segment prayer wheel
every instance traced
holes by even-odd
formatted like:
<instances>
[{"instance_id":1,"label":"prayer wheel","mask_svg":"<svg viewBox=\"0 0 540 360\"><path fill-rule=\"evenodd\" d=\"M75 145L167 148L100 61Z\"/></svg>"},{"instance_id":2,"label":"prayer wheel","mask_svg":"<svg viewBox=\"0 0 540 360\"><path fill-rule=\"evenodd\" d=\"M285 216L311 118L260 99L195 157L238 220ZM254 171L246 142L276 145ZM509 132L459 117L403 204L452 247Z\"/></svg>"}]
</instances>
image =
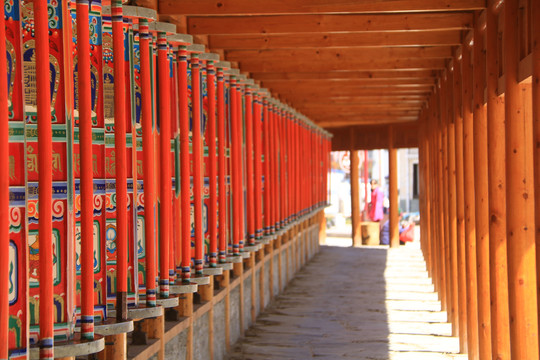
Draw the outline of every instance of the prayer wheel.
<instances>
[{"instance_id":1,"label":"prayer wheel","mask_svg":"<svg viewBox=\"0 0 540 360\"><path fill-rule=\"evenodd\" d=\"M74 357L98 353L106 347L107 358L126 358L126 334L133 331L132 342L138 344L143 333L167 316L179 309L179 295L198 292L198 286L213 285L212 277L246 264L253 264L263 244L268 244L326 204L329 136L293 109L275 99L246 76L187 35L176 33L176 25L156 21L156 10L122 4L119 0L106 1L64 0L10 1L4 5L5 50L7 77L0 90L7 94L7 102L1 104L0 134L6 138L5 162L8 168L1 205L7 215L4 228L9 237L4 243L10 271L0 271L9 285L9 292L0 301L9 313L0 335L6 334L9 359Z\"/></svg>"}]
</instances>

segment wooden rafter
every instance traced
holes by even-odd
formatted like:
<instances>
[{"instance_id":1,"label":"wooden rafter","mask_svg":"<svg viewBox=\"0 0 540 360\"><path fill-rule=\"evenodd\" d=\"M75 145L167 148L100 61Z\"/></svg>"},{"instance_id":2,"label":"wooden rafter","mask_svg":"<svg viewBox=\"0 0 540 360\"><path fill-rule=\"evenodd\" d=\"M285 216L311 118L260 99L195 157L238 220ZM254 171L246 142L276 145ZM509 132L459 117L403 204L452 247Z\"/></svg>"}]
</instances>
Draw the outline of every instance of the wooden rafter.
<instances>
[{"instance_id":1,"label":"wooden rafter","mask_svg":"<svg viewBox=\"0 0 540 360\"><path fill-rule=\"evenodd\" d=\"M406 58L410 59L417 58L451 58L453 54L452 47L398 47L376 48L353 48L309 49L276 49L254 50L230 50L225 52L226 57L230 60L237 61L245 61L254 60L262 62L266 61L285 62L293 58L298 58L303 60L331 62L336 61L366 61L372 59L399 59Z\"/></svg>"},{"instance_id":2,"label":"wooden rafter","mask_svg":"<svg viewBox=\"0 0 540 360\"><path fill-rule=\"evenodd\" d=\"M445 68L446 63L445 59L393 58L381 58L357 59L333 61L328 63L317 61L306 61L306 59L293 58L286 62L270 61L240 61L239 64L243 70L251 73L258 72L282 72L286 71L293 72L300 72L304 71L309 72L339 71L370 70L396 70L400 69L417 70L441 70Z\"/></svg>"},{"instance_id":3,"label":"wooden rafter","mask_svg":"<svg viewBox=\"0 0 540 360\"><path fill-rule=\"evenodd\" d=\"M310 48L347 47L375 47L398 46L441 46L460 45L461 41L461 37L459 31L449 30L431 30L427 31L403 32L380 32L358 33L319 33L297 34L233 35L210 35L208 38L208 45L212 48L229 50L236 49L287 49Z\"/></svg>"},{"instance_id":4,"label":"wooden rafter","mask_svg":"<svg viewBox=\"0 0 540 360\"><path fill-rule=\"evenodd\" d=\"M350 0L317 0L313 1L299 0L268 0L264 1L242 0L160 0L158 6L161 14L208 15L249 15L272 14L346 13L401 12L436 11L465 11L480 10L486 7L485 0L431 0L427 2L423 0L363 0L351 2Z\"/></svg>"},{"instance_id":5,"label":"wooden rafter","mask_svg":"<svg viewBox=\"0 0 540 360\"><path fill-rule=\"evenodd\" d=\"M250 0L147 0L156 2L161 19L176 23L178 30L192 34L198 43L202 43L250 77L259 85L270 90L271 94L324 126L342 126L398 122L417 120L420 110L424 108L442 73L467 37L473 25L474 13L486 8L486 0L286 0L268 0L263 2Z\"/></svg>"},{"instance_id":6,"label":"wooden rafter","mask_svg":"<svg viewBox=\"0 0 540 360\"><path fill-rule=\"evenodd\" d=\"M395 70L365 71L335 71L313 72L271 72L251 73L252 76L257 79L262 81L269 80L288 80L292 81L301 80L313 80L317 79L324 80L348 80L361 79L365 80L376 79L423 79L438 76L438 71L432 70L417 70L397 69Z\"/></svg>"},{"instance_id":7,"label":"wooden rafter","mask_svg":"<svg viewBox=\"0 0 540 360\"><path fill-rule=\"evenodd\" d=\"M349 33L354 32L387 31L437 30L459 30L470 29L473 20L472 13L455 13L441 13L383 14L375 14L319 15L299 15L239 17L235 16L217 17L189 17L187 22L188 30L191 34L264 34L321 33L342 32Z\"/></svg>"}]
</instances>

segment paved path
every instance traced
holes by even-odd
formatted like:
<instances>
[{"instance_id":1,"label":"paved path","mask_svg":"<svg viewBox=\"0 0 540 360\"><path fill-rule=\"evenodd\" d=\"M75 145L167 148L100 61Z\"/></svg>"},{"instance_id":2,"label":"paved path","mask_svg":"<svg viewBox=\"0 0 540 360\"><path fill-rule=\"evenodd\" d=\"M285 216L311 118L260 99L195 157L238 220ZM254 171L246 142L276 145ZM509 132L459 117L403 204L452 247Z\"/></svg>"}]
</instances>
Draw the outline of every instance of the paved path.
<instances>
[{"instance_id":1,"label":"paved path","mask_svg":"<svg viewBox=\"0 0 540 360\"><path fill-rule=\"evenodd\" d=\"M259 318L243 340L234 346L229 359L319 359L414 360L467 359L466 355L457 355L459 348L458 338L451 337L451 325L446 322L447 314L441 311L440 303L425 270L425 265L420 251L415 244L394 250L381 247L371 248L354 248L331 246L322 247L321 252L299 272L297 276L277 299Z\"/></svg>"}]
</instances>

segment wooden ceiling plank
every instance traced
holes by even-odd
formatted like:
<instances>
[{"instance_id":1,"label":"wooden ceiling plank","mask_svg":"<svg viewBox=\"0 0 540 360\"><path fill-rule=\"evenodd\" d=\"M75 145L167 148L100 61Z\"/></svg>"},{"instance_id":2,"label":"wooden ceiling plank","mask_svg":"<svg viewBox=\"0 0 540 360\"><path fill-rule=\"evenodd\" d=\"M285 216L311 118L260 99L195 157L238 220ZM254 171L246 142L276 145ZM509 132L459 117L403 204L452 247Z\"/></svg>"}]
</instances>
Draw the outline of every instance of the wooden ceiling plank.
<instances>
[{"instance_id":1,"label":"wooden ceiling plank","mask_svg":"<svg viewBox=\"0 0 540 360\"><path fill-rule=\"evenodd\" d=\"M354 125L370 125L393 124L398 123L413 122L418 120L418 118L405 117L403 118L385 118L382 117L378 118L356 118L344 120L327 120L318 122L314 122L319 126L325 128L329 128L349 126Z\"/></svg>"},{"instance_id":2,"label":"wooden ceiling plank","mask_svg":"<svg viewBox=\"0 0 540 360\"><path fill-rule=\"evenodd\" d=\"M360 32L383 31L440 30L461 30L470 29L473 19L472 14L464 12L452 13L422 13L400 14L372 14L322 15L253 16L245 17L232 16L220 17L188 17L188 30L190 34L274 34L303 33Z\"/></svg>"},{"instance_id":3,"label":"wooden ceiling plank","mask_svg":"<svg viewBox=\"0 0 540 360\"><path fill-rule=\"evenodd\" d=\"M245 0L159 0L159 10L163 14L209 15L240 15L318 13L350 13L399 12L440 11L465 11L480 10L486 7L486 0L386 0L382 1L366 0L355 1L345 0L313 0L309 1L301 0L267 0L263 1Z\"/></svg>"},{"instance_id":4,"label":"wooden ceiling plank","mask_svg":"<svg viewBox=\"0 0 540 360\"><path fill-rule=\"evenodd\" d=\"M323 34L319 33L297 34L239 35L209 35L209 46L212 48L218 48L227 50L242 49L287 49L310 48L355 47L376 47L399 46L447 46L452 45L456 46L461 44L461 35L459 31L449 30L436 31L432 30L428 31L400 32L342 33L331 33Z\"/></svg>"},{"instance_id":5,"label":"wooden ceiling plank","mask_svg":"<svg viewBox=\"0 0 540 360\"><path fill-rule=\"evenodd\" d=\"M377 110L378 111L382 110L385 111L389 109L388 103L378 104L355 104L351 105L345 104L312 104L306 105L297 105L296 108L300 111L322 112L339 110L340 111L347 112L358 111L356 112ZM420 102L414 104L410 104L394 103L391 108L392 110L401 111L418 110L422 107L422 103Z\"/></svg>"},{"instance_id":6,"label":"wooden ceiling plank","mask_svg":"<svg viewBox=\"0 0 540 360\"><path fill-rule=\"evenodd\" d=\"M374 70L408 69L409 70L441 70L445 68L446 64L445 59L431 59L389 58L353 59L349 61L334 61L330 62L310 61L306 61L306 59L293 58L288 61L240 61L239 64L243 71L247 71L251 73L266 72L303 72L346 71L363 70L367 71Z\"/></svg>"},{"instance_id":7,"label":"wooden ceiling plank","mask_svg":"<svg viewBox=\"0 0 540 360\"><path fill-rule=\"evenodd\" d=\"M341 103L346 102L354 103L355 102L359 103L379 101L381 102L386 101L425 101L426 99L425 95L411 94L396 94L389 92L389 93L369 95L369 94L356 95L352 94L338 96L329 95L323 98L329 102ZM292 94L287 97L292 101L300 103L318 102L323 99L303 96L303 94Z\"/></svg>"},{"instance_id":8,"label":"wooden ceiling plank","mask_svg":"<svg viewBox=\"0 0 540 360\"><path fill-rule=\"evenodd\" d=\"M359 79L363 80L378 79L405 79L428 78L439 77L439 72L432 70L406 70L398 69L396 70L364 71L335 71L313 72L278 72L274 73L268 72L264 73L252 73L253 77L262 81L269 80L288 80L290 81L314 79L327 80L348 80Z\"/></svg>"},{"instance_id":9,"label":"wooden ceiling plank","mask_svg":"<svg viewBox=\"0 0 540 360\"><path fill-rule=\"evenodd\" d=\"M415 58L436 58L449 59L453 57L453 48L449 46L445 47L398 47L376 48L332 48L310 49L288 49L244 50L230 50L225 52L227 59L234 61L248 61L252 60L261 62L268 61L287 61L294 58L299 58L304 60L329 62L334 61L346 61L375 59L388 58L386 59Z\"/></svg>"},{"instance_id":10,"label":"wooden ceiling plank","mask_svg":"<svg viewBox=\"0 0 540 360\"><path fill-rule=\"evenodd\" d=\"M424 93L431 92L435 86L431 85L401 85L399 86L385 85L379 86L346 86L342 87L324 86L320 86L319 88L323 89L325 93L329 94L344 93L355 93L358 91L378 91L376 92L385 91L397 92L406 91L416 91ZM306 93L312 93L313 86L280 87L271 87L264 84L264 86L277 93L283 94L287 94L292 91Z\"/></svg>"},{"instance_id":11,"label":"wooden ceiling plank","mask_svg":"<svg viewBox=\"0 0 540 360\"><path fill-rule=\"evenodd\" d=\"M410 78L400 79L390 78L386 79L382 78L370 79L315 79L293 80L263 80L266 87L278 86L315 86L319 85L324 86L340 86L363 85L368 86L391 85L435 85L435 77L427 77L425 78Z\"/></svg>"}]
</instances>

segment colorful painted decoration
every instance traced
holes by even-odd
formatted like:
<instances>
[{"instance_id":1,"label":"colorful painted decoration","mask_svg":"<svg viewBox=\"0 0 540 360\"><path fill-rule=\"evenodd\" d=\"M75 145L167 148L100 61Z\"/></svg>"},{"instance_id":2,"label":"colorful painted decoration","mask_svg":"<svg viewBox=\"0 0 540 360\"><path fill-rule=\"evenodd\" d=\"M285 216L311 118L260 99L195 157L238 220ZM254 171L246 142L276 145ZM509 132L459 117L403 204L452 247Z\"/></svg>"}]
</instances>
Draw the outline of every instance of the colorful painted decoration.
<instances>
[{"instance_id":1,"label":"colorful painted decoration","mask_svg":"<svg viewBox=\"0 0 540 360\"><path fill-rule=\"evenodd\" d=\"M292 109L272 99L268 93L229 65L193 42L190 35L175 34L172 24L157 23L146 9L122 5L121 1L47 0L8 0L4 2L6 82L7 100L2 119L7 133L6 156L8 184L4 211L9 215L5 222L8 272L3 274L10 287L4 302L9 311L7 325L0 334L6 334L10 359L28 359L31 346L40 347L41 358L54 358L54 347L82 337L91 342L100 324L127 321L130 310L156 306L173 294L174 286L195 283L206 270L237 260L306 213L326 203L329 136ZM306 153L317 158L308 163ZM309 181L303 174L313 173ZM276 202L277 196L288 201Z\"/></svg>"}]
</instances>

